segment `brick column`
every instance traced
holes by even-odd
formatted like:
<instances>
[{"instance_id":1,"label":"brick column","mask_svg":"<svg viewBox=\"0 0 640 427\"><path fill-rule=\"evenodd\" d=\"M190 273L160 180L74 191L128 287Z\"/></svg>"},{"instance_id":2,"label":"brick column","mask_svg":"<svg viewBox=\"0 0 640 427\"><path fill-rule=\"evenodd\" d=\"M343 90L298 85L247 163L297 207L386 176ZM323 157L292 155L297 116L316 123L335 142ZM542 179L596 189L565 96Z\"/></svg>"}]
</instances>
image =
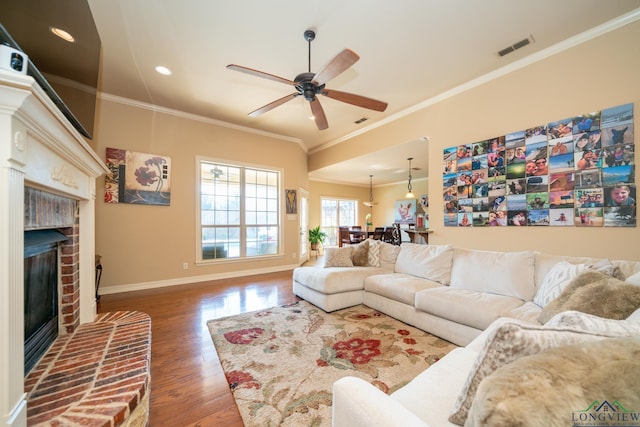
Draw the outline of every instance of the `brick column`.
<instances>
[{"instance_id":1,"label":"brick column","mask_svg":"<svg viewBox=\"0 0 640 427\"><path fill-rule=\"evenodd\" d=\"M79 256L79 220L78 209L76 209L76 214L73 227L66 228L60 230L69 240L60 244L60 275L59 298L60 304L59 309L61 332L72 333L76 330L80 323L80 303Z\"/></svg>"}]
</instances>

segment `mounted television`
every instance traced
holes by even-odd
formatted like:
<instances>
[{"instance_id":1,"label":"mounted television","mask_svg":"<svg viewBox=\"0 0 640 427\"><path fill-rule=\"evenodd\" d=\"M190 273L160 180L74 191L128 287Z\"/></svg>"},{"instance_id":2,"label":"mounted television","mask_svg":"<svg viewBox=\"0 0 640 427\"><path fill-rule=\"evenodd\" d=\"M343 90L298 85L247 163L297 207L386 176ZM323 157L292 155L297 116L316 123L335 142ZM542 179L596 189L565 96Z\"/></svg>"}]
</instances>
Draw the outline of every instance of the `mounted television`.
<instances>
[{"instance_id":1,"label":"mounted television","mask_svg":"<svg viewBox=\"0 0 640 427\"><path fill-rule=\"evenodd\" d=\"M70 122L82 135L91 139L93 134L101 49L101 43L87 0L2 0L0 11L0 44L5 44L24 53L28 58L27 74L33 77ZM74 42L68 42L53 34L52 28L62 29L74 37Z\"/></svg>"}]
</instances>

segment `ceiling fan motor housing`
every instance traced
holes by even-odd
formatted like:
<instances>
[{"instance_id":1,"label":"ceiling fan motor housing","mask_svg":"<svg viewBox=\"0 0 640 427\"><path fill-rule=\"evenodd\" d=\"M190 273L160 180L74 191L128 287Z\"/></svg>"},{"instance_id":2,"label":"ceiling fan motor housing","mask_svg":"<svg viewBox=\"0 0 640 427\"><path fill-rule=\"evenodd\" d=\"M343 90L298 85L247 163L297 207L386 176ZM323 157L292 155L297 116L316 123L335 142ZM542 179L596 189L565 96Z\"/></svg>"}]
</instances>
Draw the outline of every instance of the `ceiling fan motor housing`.
<instances>
[{"instance_id":1,"label":"ceiling fan motor housing","mask_svg":"<svg viewBox=\"0 0 640 427\"><path fill-rule=\"evenodd\" d=\"M306 72L308 73L302 73L296 76L294 80L296 84L296 88L300 94L304 96L307 101L312 101L315 99L315 95L321 93L325 86L325 84L319 86L313 83L312 81L316 73Z\"/></svg>"}]
</instances>

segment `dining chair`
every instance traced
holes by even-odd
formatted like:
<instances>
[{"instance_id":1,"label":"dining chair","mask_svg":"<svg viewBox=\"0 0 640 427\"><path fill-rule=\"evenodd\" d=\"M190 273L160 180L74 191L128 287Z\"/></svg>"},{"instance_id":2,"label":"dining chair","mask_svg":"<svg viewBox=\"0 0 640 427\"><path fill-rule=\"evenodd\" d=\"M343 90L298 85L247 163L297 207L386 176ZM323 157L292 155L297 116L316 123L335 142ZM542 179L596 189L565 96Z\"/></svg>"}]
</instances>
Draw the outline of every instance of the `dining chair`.
<instances>
[{"instance_id":1,"label":"dining chair","mask_svg":"<svg viewBox=\"0 0 640 427\"><path fill-rule=\"evenodd\" d=\"M375 240L383 240L385 232L385 227L375 227L372 238Z\"/></svg>"},{"instance_id":2,"label":"dining chair","mask_svg":"<svg viewBox=\"0 0 640 427\"><path fill-rule=\"evenodd\" d=\"M351 233L350 235L350 239L352 243L359 243L366 239L367 235L362 233L361 234L362 228L362 226L358 225L354 225L349 228L353 231L357 231L359 233Z\"/></svg>"},{"instance_id":3,"label":"dining chair","mask_svg":"<svg viewBox=\"0 0 640 427\"><path fill-rule=\"evenodd\" d=\"M393 231L394 227L392 226L385 226L384 229L383 242L393 244L394 242L393 235Z\"/></svg>"},{"instance_id":4,"label":"dining chair","mask_svg":"<svg viewBox=\"0 0 640 427\"><path fill-rule=\"evenodd\" d=\"M400 245L402 241L401 228L400 223L394 223L392 229L392 241L391 243L395 245Z\"/></svg>"},{"instance_id":5,"label":"dining chair","mask_svg":"<svg viewBox=\"0 0 640 427\"><path fill-rule=\"evenodd\" d=\"M347 226L339 226L339 236L338 243L339 247L342 247L344 243L345 244L352 244L350 236L349 227Z\"/></svg>"}]
</instances>

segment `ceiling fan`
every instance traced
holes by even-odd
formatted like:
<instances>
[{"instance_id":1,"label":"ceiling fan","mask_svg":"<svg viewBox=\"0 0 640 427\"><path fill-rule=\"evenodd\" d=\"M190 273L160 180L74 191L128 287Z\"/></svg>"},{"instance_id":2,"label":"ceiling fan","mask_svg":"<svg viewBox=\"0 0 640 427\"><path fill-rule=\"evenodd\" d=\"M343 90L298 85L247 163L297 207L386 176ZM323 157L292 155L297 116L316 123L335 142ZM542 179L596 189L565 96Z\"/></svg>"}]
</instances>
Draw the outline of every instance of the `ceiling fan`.
<instances>
[{"instance_id":1,"label":"ceiling fan","mask_svg":"<svg viewBox=\"0 0 640 427\"><path fill-rule=\"evenodd\" d=\"M309 49L309 71L298 75L292 80L242 66L234 64L227 65L228 69L237 71L294 86L297 91L263 106L249 113L250 117L257 117L301 95L308 101L318 130L323 130L328 128L327 118L321 105L316 95L320 94L339 101L381 112L386 109L387 103L358 95L325 88L326 82L337 76L346 70L359 60L359 56L350 49L344 49L316 73L311 73L311 43L315 38L315 32L307 29L304 33L304 38L308 41Z\"/></svg>"}]
</instances>

